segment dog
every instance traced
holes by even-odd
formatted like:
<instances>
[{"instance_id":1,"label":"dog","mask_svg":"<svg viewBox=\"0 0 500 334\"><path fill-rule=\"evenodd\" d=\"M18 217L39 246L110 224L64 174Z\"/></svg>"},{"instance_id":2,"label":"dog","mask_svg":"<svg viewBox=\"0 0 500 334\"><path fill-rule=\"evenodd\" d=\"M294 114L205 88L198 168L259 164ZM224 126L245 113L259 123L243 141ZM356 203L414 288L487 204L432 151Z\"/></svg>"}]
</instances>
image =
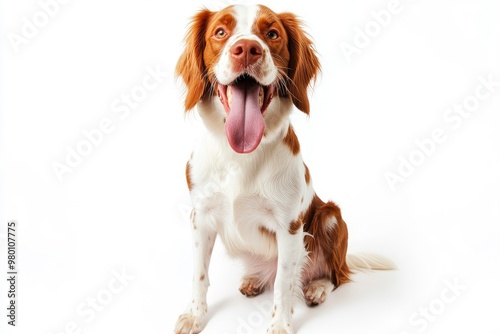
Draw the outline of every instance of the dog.
<instances>
[{"instance_id":1,"label":"dog","mask_svg":"<svg viewBox=\"0 0 500 334\"><path fill-rule=\"evenodd\" d=\"M308 88L320 71L320 64L312 40L305 32L299 19L293 13L277 13L262 5L248 6L234 5L217 12L202 9L193 18L185 38L185 48L177 62L176 73L186 85L185 111L196 108L204 123L206 130L186 165L186 178L193 205L191 216L195 256L192 299L186 311L179 317L175 329L176 334L199 333L205 327L207 311L206 295L209 285L208 268L215 241L218 235L230 256L242 258L246 269L239 290L245 296L252 297L274 287L274 305L267 334L293 333L292 315L294 311L294 301L298 295L310 306L322 304L330 292L348 281L353 270L368 269L392 269L392 264L384 258L367 255L347 257L348 231L338 206L330 201L325 202L318 197L313 189L310 171L302 159L300 145L289 119L294 107L309 116Z\"/></svg>"}]
</instances>

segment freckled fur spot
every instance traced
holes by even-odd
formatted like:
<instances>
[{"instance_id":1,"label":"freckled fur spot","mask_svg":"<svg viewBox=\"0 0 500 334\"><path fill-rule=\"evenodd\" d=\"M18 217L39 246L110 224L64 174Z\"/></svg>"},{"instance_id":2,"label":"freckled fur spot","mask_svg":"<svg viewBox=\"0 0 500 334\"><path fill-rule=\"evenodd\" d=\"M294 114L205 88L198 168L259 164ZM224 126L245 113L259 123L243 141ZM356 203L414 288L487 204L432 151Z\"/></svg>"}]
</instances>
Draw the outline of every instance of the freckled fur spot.
<instances>
[{"instance_id":1,"label":"freckled fur spot","mask_svg":"<svg viewBox=\"0 0 500 334\"><path fill-rule=\"evenodd\" d=\"M203 273L200 277L200 281L203 281L205 279L205 275Z\"/></svg>"},{"instance_id":2,"label":"freckled fur spot","mask_svg":"<svg viewBox=\"0 0 500 334\"><path fill-rule=\"evenodd\" d=\"M309 184L310 182L310 173L308 168L307 165L304 164L305 170L305 178L306 184Z\"/></svg>"},{"instance_id":3,"label":"freckled fur spot","mask_svg":"<svg viewBox=\"0 0 500 334\"><path fill-rule=\"evenodd\" d=\"M289 148L293 155L297 155L300 151L300 144L296 135L291 126L292 125L289 125L287 133L283 139L283 143Z\"/></svg>"},{"instance_id":4,"label":"freckled fur spot","mask_svg":"<svg viewBox=\"0 0 500 334\"><path fill-rule=\"evenodd\" d=\"M189 191L193 190L192 189L191 172L191 168L189 160L186 165L186 169L185 173L186 175L186 179Z\"/></svg>"},{"instance_id":5,"label":"freckled fur spot","mask_svg":"<svg viewBox=\"0 0 500 334\"><path fill-rule=\"evenodd\" d=\"M196 219L196 213L193 209L191 216L191 220L193 227L194 230L197 230Z\"/></svg>"}]
</instances>

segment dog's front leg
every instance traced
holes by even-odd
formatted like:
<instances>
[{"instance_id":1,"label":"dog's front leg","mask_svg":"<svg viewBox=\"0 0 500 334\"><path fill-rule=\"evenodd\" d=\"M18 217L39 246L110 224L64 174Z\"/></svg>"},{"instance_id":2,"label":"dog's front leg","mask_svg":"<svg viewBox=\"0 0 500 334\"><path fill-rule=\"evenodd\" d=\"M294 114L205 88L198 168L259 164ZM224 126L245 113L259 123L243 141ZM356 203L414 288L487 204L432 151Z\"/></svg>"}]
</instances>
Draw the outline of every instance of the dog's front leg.
<instances>
[{"instance_id":1,"label":"dog's front leg","mask_svg":"<svg viewBox=\"0 0 500 334\"><path fill-rule=\"evenodd\" d=\"M194 210L191 216L193 233L194 251L194 269L192 287L193 285L192 299L185 313L180 316L177 322L175 329L175 334L192 334L199 333L205 327L206 321L206 316L208 311L206 297L209 285L209 281L208 272L210 260L216 237L216 231L209 225L198 221Z\"/></svg>"},{"instance_id":2,"label":"dog's front leg","mask_svg":"<svg viewBox=\"0 0 500 334\"><path fill-rule=\"evenodd\" d=\"M274 285L274 303L271 326L268 328L267 333L272 334L293 334L292 317L294 311L293 307L296 296L301 293L300 278L302 268L306 254L303 242L303 233L302 228L295 230L289 229L282 229L276 232L278 251L277 273Z\"/></svg>"}]
</instances>

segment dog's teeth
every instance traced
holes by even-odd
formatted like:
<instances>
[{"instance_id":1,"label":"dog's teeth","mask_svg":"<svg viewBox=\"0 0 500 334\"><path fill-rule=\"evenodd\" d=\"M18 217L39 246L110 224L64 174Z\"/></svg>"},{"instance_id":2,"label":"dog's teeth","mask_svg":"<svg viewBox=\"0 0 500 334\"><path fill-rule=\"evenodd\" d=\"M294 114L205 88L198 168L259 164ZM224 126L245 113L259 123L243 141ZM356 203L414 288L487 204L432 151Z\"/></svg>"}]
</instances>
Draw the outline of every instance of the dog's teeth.
<instances>
[{"instance_id":1,"label":"dog's teeth","mask_svg":"<svg viewBox=\"0 0 500 334\"><path fill-rule=\"evenodd\" d=\"M264 102L264 88L261 86L260 85L259 92L259 107L262 107Z\"/></svg>"},{"instance_id":2,"label":"dog's teeth","mask_svg":"<svg viewBox=\"0 0 500 334\"><path fill-rule=\"evenodd\" d=\"M232 98L233 98L232 95L232 89L229 85L227 88L226 94L228 102L228 105L231 106Z\"/></svg>"}]
</instances>

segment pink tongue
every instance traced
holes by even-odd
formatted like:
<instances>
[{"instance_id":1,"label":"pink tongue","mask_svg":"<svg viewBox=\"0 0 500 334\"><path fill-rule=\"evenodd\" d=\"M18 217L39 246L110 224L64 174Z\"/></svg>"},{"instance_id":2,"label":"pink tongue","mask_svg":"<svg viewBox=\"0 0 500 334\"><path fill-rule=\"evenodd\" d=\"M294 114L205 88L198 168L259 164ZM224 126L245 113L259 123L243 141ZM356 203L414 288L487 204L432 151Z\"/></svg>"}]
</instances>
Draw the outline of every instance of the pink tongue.
<instances>
[{"instance_id":1,"label":"pink tongue","mask_svg":"<svg viewBox=\"0 0 500 334\"><path fill-rule=\"evenodd\" d=\"M260 85L252 81L245 80L231 85L227 89L231 89L232 97L229 114L226 121L225 126L226 135L230 145L236 153L249 153L255 150L261 141L265 125L264 119L260 110L259 101L259 95Z\"/></svg>"}]
</instances>

